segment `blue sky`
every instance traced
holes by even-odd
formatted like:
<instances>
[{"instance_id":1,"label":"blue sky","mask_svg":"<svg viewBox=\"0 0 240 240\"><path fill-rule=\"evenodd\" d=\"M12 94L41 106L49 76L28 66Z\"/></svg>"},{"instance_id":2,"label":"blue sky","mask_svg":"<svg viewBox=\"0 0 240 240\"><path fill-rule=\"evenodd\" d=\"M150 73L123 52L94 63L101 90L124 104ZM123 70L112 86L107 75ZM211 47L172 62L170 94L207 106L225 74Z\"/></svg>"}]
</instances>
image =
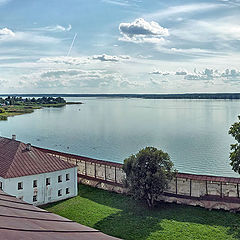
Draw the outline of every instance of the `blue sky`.
<instances>
[{"instance_id":1,"label":"blue sky","mask_svg":"<svg viewBox=\"0 0 240 240\"><path fill-rule=\"evenodd\" d=\"M0 0L0 93L175 93L198 92L240 92L240 23L239 19L240 11L240 0L185 1L123 0L90 0L86 1L78 0ZM76 38L71 49L75 34Z\"/></svg>"}]
</instances>

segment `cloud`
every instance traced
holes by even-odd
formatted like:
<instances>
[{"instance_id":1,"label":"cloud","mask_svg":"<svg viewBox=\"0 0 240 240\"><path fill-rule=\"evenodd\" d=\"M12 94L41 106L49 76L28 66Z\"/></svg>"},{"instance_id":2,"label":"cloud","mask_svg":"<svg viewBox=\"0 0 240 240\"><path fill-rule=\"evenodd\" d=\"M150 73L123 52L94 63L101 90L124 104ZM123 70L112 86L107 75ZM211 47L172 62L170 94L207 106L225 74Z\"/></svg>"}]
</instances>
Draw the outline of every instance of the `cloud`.
<instances>
[{"instance_id":1,"label":"cloud","mask_svg":"<svg viewBox=\"0 0 240 240\"><path fill-rule=\"evenodd\" d=\"M7 82L8 81L0 79L0 86L3 88L5 84L6 86Z\"/></svg>"},{"instance_id":2,"label":"cloud","mask_svg":"<svg viewBox=\"0 0 240 240\"><path fill-rule=\"evenodd\" d=\"M120 55L118 56L104 54L98 55L97 55L81 57L72 57L64 56L54 57L50 57L40 58L38 61L38 62L45 63L64 64L73 65L78 65L82 64L91 63L95 61L108 62L118 62L131 59L130 58L130 56L126 55Z\"/></svg>"},{"instance_id":3,"label":"cloud","mask_svg":"<svg viewBox=\"0 0 240 240\"><path fill-rule=\"evenodd\" d=\"M0 41L5 42L15 41L20 42L24 42L43 43L59 43L60 40L56 38L43 35L40 35L33 32L25 32L17 31L13 32L11 29L7 28L3 28L1 29L0 30Z\"/></svg>"},{"instance_id":4,"label":"cloud","mask_svg":"<svg viewBox=\"0 0 240 240\"><path fill-rule=\"evenodd\" d=\"M163 72L158 70L154 70L151 72L148 73L150 74L161 75L166 76L171 74L168 72Z\"/></svg>"},{"instance_id":5,"label":"cloud","mask_svg":"<svg viewBox=\"0 0 240 240\"><path fill-rule=\"evenodd\" d=\"M188 4L182 5L172 6L164 10L156 11L152 13L144 15L145 18L148 19L155 19L159 20L160 19L164 19L171 16L177 15L184 14L185 17L188 13L192 14L194 12L205 11L218 8L220 7L224 7L226 5L222 4L218 3L219 4L203 3L196 3L192 4Z\"/></svg>"},{"instance_id":6,"label":"cloud","mask_svg":"<svg viewBox=\"0 0 240 240\"><path fill-rule=\"evenodd\" d=\"M53 88L72 89L96 89L101 88L108 89L112 89L112 91L122 88L134 88L142 85L134 81L130 81L124 77L121 73L117 72L111 72L104 70L93 70L71 69L59 69L55 70L44 70L37 72L32 73L23 75L18 82L18 86L21 88L25 88L25 87L38 89L37 88L45 89L50 88L55 89Z\"/></svg>"},{"instance_id":7,"label":"cloud","mask_svg":"<svg viewBox=\"0 0 240 240\"><path fill-rule=\"evenodd\" d=\"M225 69L224 72L221 73L220 71L216 69L216 70L208 68L207 68L202 71L203 72L197 72L195 69L194 73L192 73L185 75L184 79L189 80L208 80L221 79L225 82L232 81L240 81L240 71L239 71L235 69Z\"/></svg>"},{"instance_id":8,"label":"cloud","mask_svg":"<svg viewBox=\"0 0 240 240\"><path fill-rule=\"evenodd\" d=\"M129 6L131 5L127 2L129 1L121 0L102 0L102 2L111 4L121 6Z\"/></svg>"},{"instance_id":9,"label":"cloud","mask_svg":"<svg viewBox=\"0 0 240 240\"><path fill-rule=\"evenodd\" d=\"M240 70L234 69L226 69L222 71L221 71L217 69L210 68L206 68L201 71L197 71L195 68L193 72L188 72L187 70L181 69L176 70L178 71L172 72L164 72L156 69L151 72L149 72L149 74L157 76L159 76L158 80L151 78L150 79L153 84L159 84L159 79L165 79L161 77L164 76L168 75L171 77L168 79L172 79L174 75L175 76L182 77L182 79L192 81L205 81L205 83L207 83L216 84L216 80L219 83L225 82L224 83L236 84L240 83Z\"/></svg>"},{"instance_id":10,"label":"cloud","mask_svg":"<svg viewBox=\"0 0 240 240\"><path fill-rule=\"evenodd\" d=\"M194 73L192 73L185 75L184 79L189 80L213 80L214 78L218 78L220 76L217 70L213 71L215 70L207 68L201 72L197 72L196 69Z\"/></svg>"},{"instance_id":11,"label":"cloud","mask_svg":"<svg viewBox=\"0 0 240 240\"><path fill-rule=\"evenodd\" d=\"M99 60L105 62L119 62L121 60L125 60L130 59L130 57L126 55L113 56L104 54L100 55L95 55L91 58L94 60Z\"/></svg>"},{"instance_id":12,"label":"cloud","mask_svg":"<svg viewBox=\"0 0 240 240\"><path fill-rule=\"evenodd\" d=\"M225 4L226 4L231 7L239 7L240 5L240 1L238 0L219 0L222 2Z\"/></svg>"},{"instance_id":13,"label":"cloud","mask_svg":"<svg viewBox=\"0 0 240 240\"><path fill-rule=\"evenodd\" d=\"M38 62L43 63L62 64L71 65L77 65L89 63L89 58L83 57L72 57L64 56L61 56L57 57L48 57L40 58L38 61Z\"/></svg>"},{"instance_id":14,"label":"cloud","mask_svg":"<svg viewBox=\"0 0 240 240\"><path fill-rule=\"evenodd\" d=\"M136 19L134 22L128 23L120 23L119 28L119 30L122 36L123 37L118 40L125 41L126 41L138 43L145 43L143 42L152 43L163 43L164 41L164 37L170 36L169 35L168 29L161 26L156 22L153 21L149 22L146 21L142 18L138 18L140 19Z\"/></svg>"},{"instance_id":15,"label":"cloud","mask_svg":"<svg viewBox=\"0 0 240 240\"><path fill-rule=\"evenodd\" d=\"M150 80L150 82L151 84L159 86L164 84L165 83L169 82L165 80L158 81L151 77Z\"/></svg>"},{"instance_id":16,"label":"cloud","mask_svg":"<svg viewBox=\"0 0 240 240\"><path fill-rule=\"evenodd\" d=\"M187 71L183 70L180 70L176 71L175 75L187 75Z\"/></svg>"},{"instance_id":17,"label":"cloud","mask_svg":"<svg viewBox=\"0 0 240 240\"><path fill-rule=\"evenodd\" d=\"M85 71L77 70L51 70L53 71L48 71L41 74L40 77L43 78L60 78L66 76L71 76L69 77L74 76L81 75L86 73Z\"/></svg>"},{"instance_id":18,"label":"cloud","mask_svg":"<svg viewBox=\"0 0 240 240\"><path fill-rule=\"evenodd\" d=\"M3 28L1 29L0 30L0 41L2 39L6 39L10 37L10 38L15 36L15 33L11 30L7 28Z\"/></svg>"},{"instance_id":19,"label":"cloud","mask_svg":"<svg viewBox=\"0 0 240 240\"><path fill-rule=\"evenodd\" d=\"M56 32L67 32L71 30L72 28L72 27L70 24L66 27L59 25L46 26L46 27L34 28L31 30L41 31Z\"/></svg>"},{"instance_id":20,"label":"cloud","mask_svg":"<svg viewBox=\"0 0 240 240\"><path fill-rule=\"evenodd\" d=\"M227 69L220 75L225 78L227 79L225 80L231 80L235 79L240 80L240 71L236 70L237 69L233 69L229 70L231 69Z\"/></svg>"},{"instance_id":21,"label":"cloud","mask_svg":"<svg viewBox=\"0 0 240 240\"><path fill-rule=\"evenodd\" d=\"M131 82L127 80L124 80L119 82L119 86L123 88L133 87L137 87L141 86L141 85L135 82Z\"/></svg>"},{"instance_id":22,"label":"cloud","mask_svg":"<svg viewBox=\"0 0 240 240\"><path fill-rule=\"evenodd\" d=\"M161 85L160 82L155 80L156 79L150 78L150 82L154 85Z\"/></svg>"}]
</instances>

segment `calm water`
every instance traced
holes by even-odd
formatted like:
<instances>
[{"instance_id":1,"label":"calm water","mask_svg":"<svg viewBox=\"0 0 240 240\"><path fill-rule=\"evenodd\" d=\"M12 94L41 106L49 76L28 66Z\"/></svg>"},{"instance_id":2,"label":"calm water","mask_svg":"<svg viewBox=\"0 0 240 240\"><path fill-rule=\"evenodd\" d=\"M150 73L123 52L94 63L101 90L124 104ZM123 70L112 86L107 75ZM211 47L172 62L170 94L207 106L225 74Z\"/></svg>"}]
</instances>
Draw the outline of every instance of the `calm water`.
<instances>
[{"instance_id":1,"label":"calm water","mask_svg":"<svg viewBox=\"0 0 240 240\"><path fill-rule=\"evenodd\" d=\"M37 110L34 113L10 118L6 121L0 121L0 135L11 138L11 134L16 134L18 140L31 143L38 146L116 162L121 162L131 154L146 146L154 146L160 148L169 153L177 169L182 172L219 175L228 176L239 176L234 174L229 165L229 145L234 142L231 136L228 135L228 130L232 123L236 121L239 113L240 115L240 101L220 100L162 100L134 99L74 98L75 101L83 101L84 105L69 105L62 108L48 108Z\"/></svg>"}]
</instances>

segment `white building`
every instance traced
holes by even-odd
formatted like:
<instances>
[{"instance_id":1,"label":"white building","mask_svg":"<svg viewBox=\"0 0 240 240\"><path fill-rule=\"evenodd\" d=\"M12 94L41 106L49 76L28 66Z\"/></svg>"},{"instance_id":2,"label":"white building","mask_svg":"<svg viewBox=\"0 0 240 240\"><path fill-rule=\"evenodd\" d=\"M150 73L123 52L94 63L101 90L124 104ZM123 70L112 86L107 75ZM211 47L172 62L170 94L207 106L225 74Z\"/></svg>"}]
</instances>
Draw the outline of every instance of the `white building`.
<instances>
[{"instance_id":1,"label":"white building","mask_svg":"<svg viewBox=\"0 0 240 240\"><path fill-rule=\"evenodd\" d=\"M7 193L34 205L40 205L61 200L72 197L77 195L77 167L74 165L43 152L29 144L25 144L15 140L14 134L12 139L4 138L0 137L0 189Z\"/></svg>"}]
</instances>

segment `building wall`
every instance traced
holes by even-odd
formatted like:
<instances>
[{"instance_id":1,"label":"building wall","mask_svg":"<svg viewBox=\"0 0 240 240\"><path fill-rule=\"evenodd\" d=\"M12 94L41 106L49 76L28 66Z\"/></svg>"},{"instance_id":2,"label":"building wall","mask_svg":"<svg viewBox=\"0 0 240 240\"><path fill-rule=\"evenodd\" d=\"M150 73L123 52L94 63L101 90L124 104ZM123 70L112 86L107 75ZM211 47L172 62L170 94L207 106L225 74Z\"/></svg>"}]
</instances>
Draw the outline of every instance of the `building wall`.
<instances>
[{"instance_id":1,"label":"building wall","mask_svg":"<svg viewBox=\"0 0 240 240\"><path fill-rule=\"evenodd\" d=\"M25 176L21 177L4 179L0 179L3 183L3 188L2 190L8 194L15 196L29 203L36 205L40 205L61 200L72 197L77 195L78 191L77 190L77 168L75 167L69 169L35 175ZM18 185L19 181L23 183L23 189L18 191ZM62 174L62 182L58 183L58 176ZM46 178L50 178L50 185L46 186ZM33 187L33 180L37 180L37 187ZM37 194L37 201L33 203L33 196ZM58 196L58 190L62 189L62 196ZM69 179L70 180L66 181L66 174L69 174ZM69 188L69 194L66 194L66 188Z\"/></svg>"},{"instance_id":2,"label":"building wall","mask_svg":"<svg viewBox=\"0 0 240 240\"><path fill-rule=\"evenodd\" d=\"M211 209L220 209L240 211L240 178L227 178L223 177L191 175L193 177L186 176L189 174L178 174L169 184L168 188L163 196L159 199L168 202L175 202L181 204L186 204L196 206L200 206ZM103 189L120 193L126 192L127 190L123 188L123 182L125 178L125 174L122 169L122 164L118 164L110 162L87 158L75 155L58 152L46 149L42 150L61 159L75 164L78 168L78 178L82 183ZM219 179L217 180L208 180L210 179Z\"/></svg>"}]
</instances>

